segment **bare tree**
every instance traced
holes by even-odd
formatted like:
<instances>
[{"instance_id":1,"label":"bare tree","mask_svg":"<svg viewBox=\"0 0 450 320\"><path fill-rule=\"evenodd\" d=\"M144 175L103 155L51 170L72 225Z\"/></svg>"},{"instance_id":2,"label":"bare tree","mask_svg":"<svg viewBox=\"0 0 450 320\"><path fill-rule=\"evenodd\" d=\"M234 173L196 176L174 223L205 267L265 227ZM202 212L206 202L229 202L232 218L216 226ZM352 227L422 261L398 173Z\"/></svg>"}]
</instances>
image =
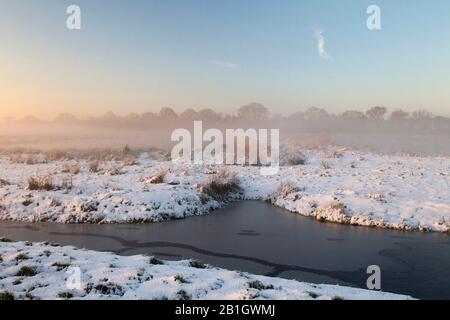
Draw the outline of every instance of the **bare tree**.
<instances>
[{"instance_id":1,"label":"bare tree","mask_svg":"<svg viewBox=\"0 0 450 320\"><path fill-rule=\"evenodd\" d=\"M412 114L412 118L415 120L425 120L430 119L434 116L433 115L432 113L422 109L423 110L418 110L413 112Z\"/></svg>"},{"instance_id":2,"label":"bare tree","mask_svg":"<svg viewBox=\"0 0 450 320\"><path fill-rule=\"evenodd\" d=\"M176 119L178 116L173 109L166 107L165 107L161 109L159 114L160 118L167 119Z\"/></svg>"},{"instance_id":3,"label":"bare tree","mask_svg":"<svg viewBox=\"0 0 450 320\"><path fill-rule=\"evenodd\" d=\"M198 114L199 113L192 109L188 109L186 110L180 114L180 118L187 120L194 120L199 118Z\"/></svg>"},{"instance_id":4,"label":"bare tree","mask_svg":"<svg viewBox=\"0 0 450 320\"><path fill-rule=\"evenodd\" d=\"M250 104L243 106L239 108L237 113L239 118L250 120L266 120L268 117L268 110L264 105L257 103L250 103Z\"/></svg>"},{"instance_id":5,"label":"bare tree","mask_svg":"<svg viewBox=\"0 0 450 320\"><path fill-rule=\"evenodd\" d=\"M369 119L376 120L382 120L387 111L387 108L385 107L375 106L377 107L373 107L366 111L366 114Z\"/></svg>"}]
</instances>

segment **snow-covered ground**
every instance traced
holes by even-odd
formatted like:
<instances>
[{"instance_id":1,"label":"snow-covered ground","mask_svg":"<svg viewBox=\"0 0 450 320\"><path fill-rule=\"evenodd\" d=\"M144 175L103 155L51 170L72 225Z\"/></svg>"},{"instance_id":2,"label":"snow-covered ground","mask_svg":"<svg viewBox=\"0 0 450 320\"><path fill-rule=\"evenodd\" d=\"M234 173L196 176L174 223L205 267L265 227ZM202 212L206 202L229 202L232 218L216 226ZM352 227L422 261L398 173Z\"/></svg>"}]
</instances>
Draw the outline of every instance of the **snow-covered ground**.
<instances>
[{"instance_id":1,"label":"snow-covered ground","mask_svg":"<svg viewBox=\"0 0 450 320\"><path fill-rule=\"evenodd\" d=\"M318 285L277 278L272 278L216 268L189 261L170 262L144 256L123 257L109 253L81 250L71 247L61 247L46 243L8 242L0 242L0 298L31 299L231 299L315 299L319 300L340 299L412 299L407 296L332 285Z\"/></svg>"},{"instance_id":2,"label":"snow-covered ground","mask_svg":"<svg viewBox=\"0 0 450 320\"><path fill-rule=\"evenodd\" d=\"M254 199L269 201L275 205L305 216L310 216L322 221L397 229L448 232L450 228L450 157L417 157L405 155L385 155L332 149L303 151L307 162L302 165L281 167L279 173L273 176L261 176L259 167L225 166L199 166L173 163L169 161L154 160L145 153L138 158L136 163L124 161L102 161L98 172L89 172L89 161L83 160L49 161L45 163L25 164L13 161L6 155L0 156L0 219L24 221L50 221L64 223L123 223L154 222L207 213L237 199ZM223 201L202 195L202 185L222 169L236 173L241 192L232 193ZM42 191L28 190L26 181L31 177L42 177L52 175L52 182L59 190ZM155 177L162 171L167 172L162 183L156 183ZM76 172L77 163L81 167L80 172Z\"/></svg>"}]
</instances>

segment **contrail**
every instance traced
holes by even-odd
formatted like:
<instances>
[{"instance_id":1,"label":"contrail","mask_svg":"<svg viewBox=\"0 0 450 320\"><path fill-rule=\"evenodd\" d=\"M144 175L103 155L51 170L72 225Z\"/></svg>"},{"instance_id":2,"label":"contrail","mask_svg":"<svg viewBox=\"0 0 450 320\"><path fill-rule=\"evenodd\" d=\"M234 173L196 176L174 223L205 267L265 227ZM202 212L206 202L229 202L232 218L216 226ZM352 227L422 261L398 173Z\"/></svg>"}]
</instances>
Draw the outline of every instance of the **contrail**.
<instances>
[{"instance_id":1,"label":"contrail","mask_svg":"<svg viewBox=\"0 0 450 320\"><path fill-rule=\"evenodd\" d=\"M325 45L325 38L323 35L323 31L319 30L320 29L315 29L314 32L314 36L317 42L317 46L320 57L324 59L329 60L331 59L331 56L326 52Z\"/></svg>"}]
</instances>

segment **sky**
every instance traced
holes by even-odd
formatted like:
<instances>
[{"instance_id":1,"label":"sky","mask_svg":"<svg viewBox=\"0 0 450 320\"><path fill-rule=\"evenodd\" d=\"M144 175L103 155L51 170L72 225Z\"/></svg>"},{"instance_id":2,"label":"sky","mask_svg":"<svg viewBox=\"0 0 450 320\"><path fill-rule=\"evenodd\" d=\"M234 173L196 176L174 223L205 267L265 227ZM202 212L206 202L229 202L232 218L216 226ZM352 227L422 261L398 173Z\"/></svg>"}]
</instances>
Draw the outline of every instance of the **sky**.
<instances>
[{"instance_id":1,"label":"sky","mask_svg":"<svg viewBox=\"0 0 450 320\"><path fill-rule=\"evenodd\" d=\"M121 115L131 112L157 112L162 107L170 107L175 110L212 108L217 111L231 113L241 106L251 102L261 102L274 113L289 114L312 106L321 107L332 113L339 113L348 110L365 110L372 106L381 105L391 109L402 108L407 111L426 109L440 115L450 116L450 1L446 0L281 0L132 0L0 0L0 118L33 115L46 119L68 111L81 117L101 114L109 110ZM73 3L81 7L81 30L67 30L67 7ZM368 5L378 5L381 10L381 30L369 30L366 25Z\"/></svg>"}]
</instances>

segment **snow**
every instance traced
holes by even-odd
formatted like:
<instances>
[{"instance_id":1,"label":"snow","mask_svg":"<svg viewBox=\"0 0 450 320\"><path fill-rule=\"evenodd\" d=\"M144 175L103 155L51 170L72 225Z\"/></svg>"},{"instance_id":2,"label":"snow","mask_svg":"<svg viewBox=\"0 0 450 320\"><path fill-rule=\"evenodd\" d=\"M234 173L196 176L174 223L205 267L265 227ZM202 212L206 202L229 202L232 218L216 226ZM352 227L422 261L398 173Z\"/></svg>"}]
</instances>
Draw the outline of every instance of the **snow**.
<instances>
[{"instance_id":1,"label":"snow","mask_svg":"<svg viewBox=\"0 0 450 320\"><path fill-rule=\"evenodd\" d=\"M16 299L182 299L306 299L314 300L347 299L381 299L385 300L402 299L413 299L407 296L333 285L318 285L277 278L272 278L200 265L201 269L191 266L191 261L180 261L176 262L160 261L156 264L151 258L142 255L125 257L112 254L60 246L48 243L6 242L0 241L0 294L11 294ZM16 276L23 267L30 267L35 270L35 274ZM73 280L78 278L76 270L79 270L79 282ZM78 283L77 287L69 286Z\"/></svg>"},{"instance_id":2,"label":"snow","mask_svg":"<svg viewBox=\"0 0 450 320\"><path fill-rule=\"evenodd\" d=\"M450 232L450 157L419 157L407 155L388 155L330 148L302 151L307 162L303 165L283 166L275 176L261 176L259 168L250 166L199 166L152 159L144 154L137 160L137 164L124 164L119 161L105 161L101 163L99 173L88 172L88 161L82 160L63 161L59 160L28 165L11 161L7 155L0 156L0 219L32 222L45 221L64 223L126 223L157 222L169 219L178 219L194 215L203 215L226 205L231 201L242 199L254 199L266 201L295 213L329 222L407 230ZM222 169L236 173L243 192L231 195L226 202L200 196L201 186ZM27 179L31 176L43 176L51 173L55 184L61 185L70 180L73 187L67 190L35 191L27 190ZM77 163L82 167L79 174L64 173L62 168ZM167 171L163 183L155 183L153 177L163 171ZM281 188L282 184L292 186Z\"/></svg>"}]
</instances>

